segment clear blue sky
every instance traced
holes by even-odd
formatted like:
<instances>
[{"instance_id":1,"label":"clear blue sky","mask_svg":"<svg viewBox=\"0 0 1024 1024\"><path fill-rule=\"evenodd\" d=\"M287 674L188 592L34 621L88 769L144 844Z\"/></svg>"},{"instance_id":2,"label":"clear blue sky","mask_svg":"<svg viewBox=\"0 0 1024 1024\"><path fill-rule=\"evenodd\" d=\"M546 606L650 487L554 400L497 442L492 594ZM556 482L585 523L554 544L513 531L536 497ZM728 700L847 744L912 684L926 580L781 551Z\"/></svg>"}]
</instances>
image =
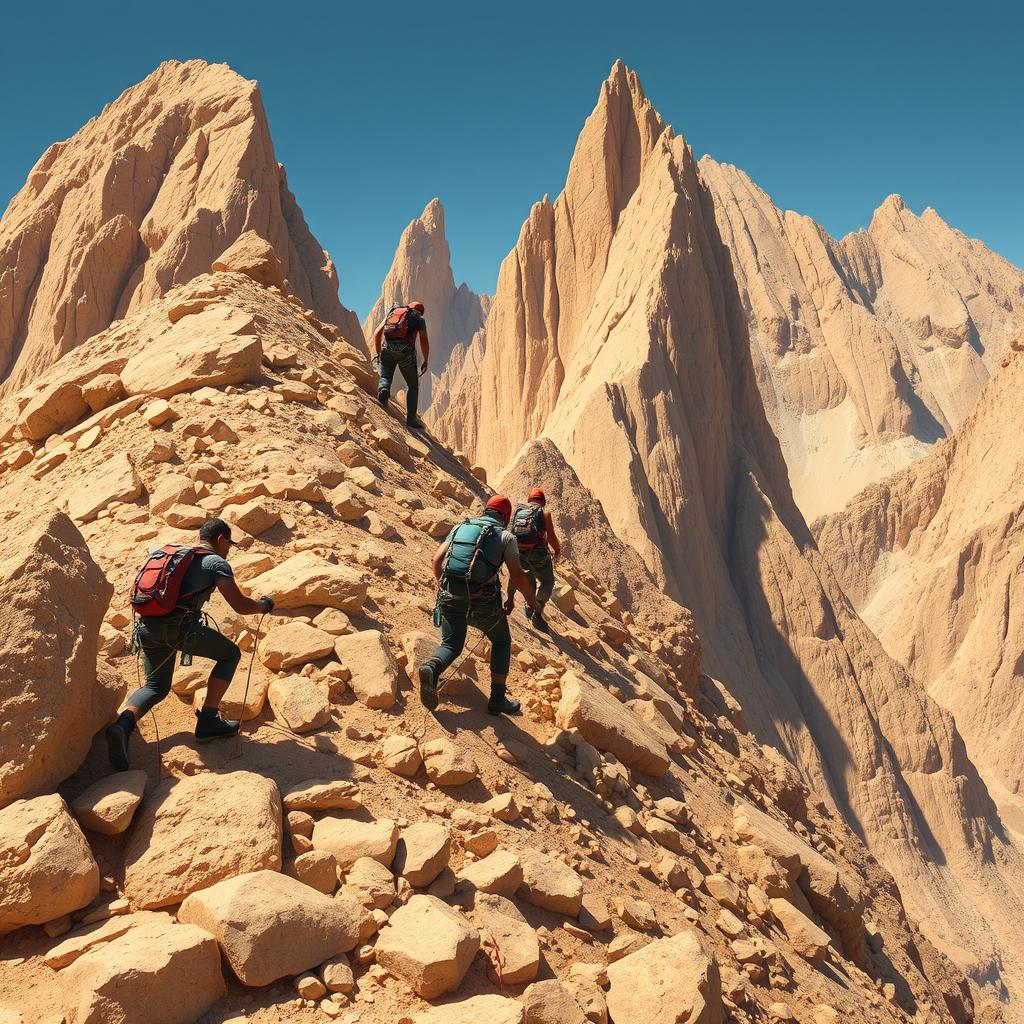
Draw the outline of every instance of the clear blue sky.
<instances>
[{"instance_id":1,"label":"clear blue sky","mask_svg":"<svg viewBox=\"0 0 1024 1024\"><path fill-rule=\"evenodd\" d=\"M0 207L21 187L30 168L49 143L72 134L106 103L168 58L221 60L260 82L277 152L310 225L340 267L342 300L364 316L388 267L399 233L435 194L445 203L456 278L488 292L532 202L561 190L575 138L615 57L635 68L656 108L696 149L743 168L782 206L811 215L835 235L867 224L872 211L889 192L899 192L917 213L930 204L950 223L1024 266L1024 63L1021 59L1024 13L1015 3L790 3L582 2L454 3L246 2L94 3L7 4L0 15Z\"/></svg>"}]
</instances>

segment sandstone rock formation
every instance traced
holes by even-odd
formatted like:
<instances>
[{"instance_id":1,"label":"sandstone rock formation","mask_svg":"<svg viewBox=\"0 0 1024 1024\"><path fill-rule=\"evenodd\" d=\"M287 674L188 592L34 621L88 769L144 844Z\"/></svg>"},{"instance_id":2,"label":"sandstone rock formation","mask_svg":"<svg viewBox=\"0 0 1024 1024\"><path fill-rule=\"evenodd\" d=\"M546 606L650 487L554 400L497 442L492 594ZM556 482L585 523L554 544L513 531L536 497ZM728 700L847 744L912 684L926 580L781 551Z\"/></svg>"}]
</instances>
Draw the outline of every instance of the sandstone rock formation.
<instances>
[{"instance_id":1,"label":"sandstone rock formation","mask_svg":"<svg viewBox=\"0 0 1024 1024\"><path fill-rule=\"evenodd\" d=\"M1021 675L1024 664L1024 632L1021 628L1024 582L1020 569L1024 548L1020 530L1024 497L1024 451L1015 414L1024 381L1024 337L1020 335L1009 348L974 409L952 437L936 445L932 455L856 496L845 509L814 524L818 541L850 597L890 655L902 663L955 718L971 756L989 780L1007 823L1018 832L1024 824L1024 752L1019 741L1022 722Z\"/></svg>"},{"instance_id":2,"label":"sandstone rock formation","mask_svg":"<svg viewBox=\"0 0 1024 1024\"><path fill-rule=\"evenodd\" d=\"M731 263L747 320L755 374L769 422L780 441L797 502L807 520L838 509L864 486L924 455L935 440L951 432L964 420L1014 332L1024 327L1024 273L974 240L948 226L932 208L918 218L898 196L890 196L875 213L869 228L835 241L810 218L779 209L742 171L704 156L699 171L713 198L715 217Z\"/></svg>"},{"instance_id":3,"label":"sandstone rock formation","mask_svg":"<svg viewBox=\"0 0 1024 1024\"><path fill-rule=\"evenodd\" d=\"M98 632L113 590L75 525L57 510L41 515L36 512L9 517L0 530L0 722L0 807L16 799L48 792L80 766L95 733L112 719L125 686L106 666L97 669Z\"/></svg>"},{"instance_id":4,"label":"sandstone rock formation","mask_svg":"<svg viewBox=\"0 0 1024 1024\"><path fill-rule=\"evenodd\" d=\"M310 232L275 156L258 86L225 66L196 61L167 61L142 82L129 89L68 140L53 144L41 157L0 221L0 378L7 393L23 387L67 351L176 286L210 270L211 264L243 234L252 230L273 247L293 295L356 346L362 343L359 321L338 302L338 279L332 262Z\"/></svg>"},{"instance_id":5,"label":"sandstone rock formation","mask_svg":"<svg viewBox=\"0 0 1024 1024\"><path fill-rule=\"evenodd\" d=\"M637 551L660 588L694 614L708 672L728 682L758 737L784 750L810 784L828 797L896 876L915 914L946 948L985 947L979 966L1018 944L999 915L984 915L1024 866L1004 840L993 804L951 721L885 652L855 613L816 547L792 496L785 461L758 391L744 306L731 256L719 232L714 199L684 141L664 127L633 74L617 63L578 141L562 195L535 205L512 252L502 265L478 372L458 386L435 430L499 479L529 441L547 438L600 503L615 534Z\"/></svg>"},{"instance_id":6,"label":"sandstone rock formation","mask_svg":"<svg viewBox=\"0 0 1024 1024\"><path fill-rule=\"evenodd\" d=\"M438 379L455 352L466 347L483 325L490 303L489 297L472 292L464 282L456 287L451 267L450 251L445 234L445 211L439 200L435 198L428 203L420 217L410 223L401 236L390 268L382 284L380 296L364 322L363 333L371 349L373 333L392 306L418 299L424 302L430 342L430 371L420 381L420 411L426 410L438 392ZM399 374L397 386L403 385Z\"/></svg>"}]
</instances>

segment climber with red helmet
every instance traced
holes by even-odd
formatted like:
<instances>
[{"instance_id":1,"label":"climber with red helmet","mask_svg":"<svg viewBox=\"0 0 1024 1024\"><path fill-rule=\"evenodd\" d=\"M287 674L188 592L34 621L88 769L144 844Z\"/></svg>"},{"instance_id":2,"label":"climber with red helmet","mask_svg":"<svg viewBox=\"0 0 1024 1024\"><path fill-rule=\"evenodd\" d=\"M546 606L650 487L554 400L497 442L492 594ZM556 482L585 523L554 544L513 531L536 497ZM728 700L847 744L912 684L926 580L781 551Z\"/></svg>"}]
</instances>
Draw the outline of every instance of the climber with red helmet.
<instances>
[{"instance_id":1,"label":"climber with red helmet","mask_svg":"<svg viewBox=\"0 0 1024 1024\"><path fill-rule=\"evenodd\" d=\"M420 429L426 427L417 414L419 388L419 378L428 370L429 348L424 304L417 299L405 305L394 305L374 332L373 341L380 372L377 398L385 410L389 402L396 367L400 370L406 382L406 421L409 428ZM417 337L422 351L422 365L417 373L416 347Z\"/></svg>"},{"instance_id":2,"label":"climber with red helmet","mask_svg":"<svg viewBox=\"0 0 1024 1024\"><path fill-rule=\"evenodd\" d=\"M529 492L527 503L518 506L512 516L509 529L516 539L522 568L536 601L535 609L527 608L528 618L535 628L546 633L549 628L543 616L544 609L552 595L555 583L554 562L561 554L561 545L556 533L551 513L546 507L546 497L543 489L535 488ZM515 591L510 582L505 605L505 613L510 616L514 609Z\"/></svg>"},{"instance_id":3,"label":"climber with red helmet","mask_svg":"<svg viewBox=\"0 0 1024 1024\"><path fill-rule=\"evenodd\" d=\"M433 572L439 587L434 623L441 627L441 644L418 668L421 701L428 709L435 710L438 704L438 681L441 675L459 656L465 645L468 626L473 626L487 635L491 642L491 688L487 709L490 714L518 714L520 701L508 698L506 685L511 659L511 633L501 601L500 569L507 566L511 586L519 589L530 608L535 608L535 602L521 567L516 540L507 528L512 512L511 501L506 497L496 494L488 501L482 514L465 520L454 527L437 549L433 558Z\"/></svg>"}]
</instances>

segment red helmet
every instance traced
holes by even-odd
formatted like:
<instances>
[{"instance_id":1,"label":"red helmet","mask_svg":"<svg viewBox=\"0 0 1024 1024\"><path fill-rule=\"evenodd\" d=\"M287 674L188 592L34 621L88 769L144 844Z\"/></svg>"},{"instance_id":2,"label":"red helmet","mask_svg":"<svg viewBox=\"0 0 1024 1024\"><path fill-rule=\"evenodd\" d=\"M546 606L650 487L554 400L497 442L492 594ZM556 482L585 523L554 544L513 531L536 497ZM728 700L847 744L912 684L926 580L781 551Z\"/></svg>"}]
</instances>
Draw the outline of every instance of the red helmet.
<instances>
[{"instance_id":1,"label":"red helmet","mask_svg":"<svg viewBox=\"0 0 1024 1024\"><path fill-rule=\"evenodd\" d=\"M422 315L425 311L425 307L423 302L419 300L414 300L409 303L410 308L417 310Z\"/></svg>"},{"instance_id":2,"label":"red helmet","mask_svg":"<svg viewBox=\"0 0 1024 1024\"><path fill-rule=\"evenodd\" d=\"M510 500L506 496L500 495L494 495L486 502L486 508L490 510L497 510L501 515L506 526L511 518L512 510L512 505Z\"/></svg>"},{"instance_id":3,"label":"red helmet","mask_svg":"<svg viewBox=\"0 0 1024 1024\"><path fill-rule=\"evenodd\" d=\"M546 504L546 499L544 491L539 488L535 488L529 492L528 499L528 503L535 503L543 505Z\"/></svg>"}]
</instances>

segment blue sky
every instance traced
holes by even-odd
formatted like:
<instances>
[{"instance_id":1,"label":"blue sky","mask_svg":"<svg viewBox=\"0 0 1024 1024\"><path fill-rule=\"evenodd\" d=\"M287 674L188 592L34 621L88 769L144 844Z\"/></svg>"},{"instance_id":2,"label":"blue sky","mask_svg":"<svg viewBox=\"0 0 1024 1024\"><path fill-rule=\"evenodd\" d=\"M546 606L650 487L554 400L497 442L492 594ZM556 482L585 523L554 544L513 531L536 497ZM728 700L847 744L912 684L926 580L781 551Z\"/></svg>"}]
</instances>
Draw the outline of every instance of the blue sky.
<instances>
[{"instance_id":1,"label":"blue sky","mask_svg":"<svg viewBox=\"0 0 1024 1024\"><path fill-rule=\"evenodd\" d=\"M0 153L0 207L19 189L40 153L54 140L64 138L164 59L197 57L229 64L261 85L277 153L314 232L339 265L342 300L364 315L390 262L399 233L435 194L445 205L456 276L478 290L492 291L497 272L534 200L560 191L578 132L617 56L637 70L654 105L697 151L743 167L780 205L811 215L836 235L864 225L887 193L899 192L916 212L932 205L950 223L1024 266L1024 67L1019 50L1024 24L1021 5L1006 3L810 3L560 2L388 4L245 2L150 4L100 3L17 4L0 13Z\"/></svg>"}]
</instances>

